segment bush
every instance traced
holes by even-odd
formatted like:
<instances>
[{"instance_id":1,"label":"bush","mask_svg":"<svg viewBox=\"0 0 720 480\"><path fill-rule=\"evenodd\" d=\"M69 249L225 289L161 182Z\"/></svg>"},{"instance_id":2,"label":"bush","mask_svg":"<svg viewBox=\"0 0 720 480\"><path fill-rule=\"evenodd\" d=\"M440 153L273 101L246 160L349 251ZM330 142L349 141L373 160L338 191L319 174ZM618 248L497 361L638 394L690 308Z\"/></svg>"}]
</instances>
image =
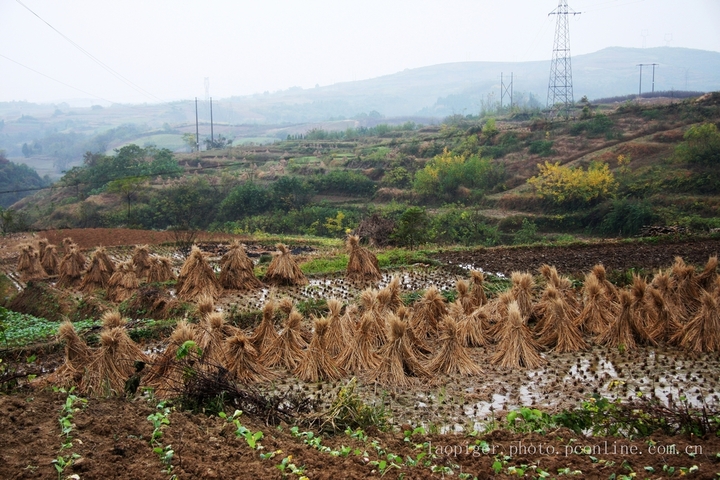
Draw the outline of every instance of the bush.
<instances>
[{"instance_id":1,"label":"bush","mask_svg":"<svg viewBox=\"0 0 720 480\"><path fill-rule=\"evenodd\" d=\"M594 162L586 169L560 166L559 162L552 164L546 161L544 165L538 165L540 173L528 180L529 184L535 187L537 194L542 198L550 200L556 204L566 207L576 207L589 205L613 196L617 189L617 182L607 163Z\"/></svg>"},{"instance_id":2,"label":"bush","mask_svg":"<svg viewBox=\"0 0 720 480\"><path fill-rule=\"evenodd\" d=\"M610 211L604 218L600 226L602 233L613 235L617 234L628 236L638 234L642 227L653 223L656 217L649 202L630 199L620 199L612 202Z\"/></svg>"},{"instance_id":3,"label":"bush","mask_svg":"<svg viewBox=\"0 0 720 480\"><path fill-rule=\"evenodd\" d=\"M504 179L504 171L501 165L492 162L488 159L475 156L467 158L462 155L454 155L446 149L443 153L430 160L423 169L416 172L413 188L419 195L438 197L445 199L453 199L458 193L461 186L470 189L485 190L490 189Z\"/></svg>"},{"instance_id":4,"label":"bush","mask_svg":"<svg viewBox=\"0 0 720 480\"><path fill-rule=\"evenodd\" d=\"M530 143L529 148L529 153L533 154L537 154L541 156L548 156L552 154L553 141L549 140L538 140Z\"/></svg>"},{"instance_id":5,"label":"bush","mask_svg":"<svg viewBox=\"0 0 720 480\"><path fill-rule=\"evenodd\" d=\"M236 219L259 214L266 211L270 206L270 198L266 189L253 182L248 182L234 188L222 202L219 206L219 219L227 221L231 221Z\"/></svg>"},{"instance_id":6,"label":"bush","mask_svg":"<svg viewBox=\"0 0 720 480\"><path fill-rule=\"evenodd\" d=\"M444 213L438 215L432 218L431 236L434 241L439 243L454 244L460 243L469 246L473 245L492 246L496 245L500 243L500 233L498 227L488 224L483 216L477 213L459 209L453 209Z\"/></svg>"},{"instance_id":7,"label":"bush","mask_svg":"<svg viewBox=\"0 0 720 480\"><path fill-rule=\"evenodd\" d=\"M711 123L706 123L701 125L697 125L690 127L684 135L684 142L677 146L675 153L677 158L688 163L711 164L716 164L720 163L720 133L716 125Z\"/></svg>"},{"instance_id":8,"label":"bush","mask_svg":"<svg viewBox=\"0 0 720 480\"><path fill-rule=\"evenodd\" d=\"M514 242L516 244L529 244L537 241L538 238L537 233L537 226L534 222L530 221L525 217L522 222L521 228L516 232Z\"/></svg>"},{"instance_id":9,"label":"bush","mask_svg":"<svg viewBox=\"0 0 720 480\"><path fill-rule=\"evenodd\" d=\"M601 114L597 114L589 120L576 123L570 128L570 133L573 135L579 135L586 131L589 137L596 137L604 135L608 138L613 138L613 129L614 123L607 115Z\"/></svg>"},{"instance_id":10,"label":"bush","mask_svg":"<svg viewBox=\"0 0 720 480\"><path fill-rule=\"evenodd\" d=\"M321 174L313 176L309 180L309 184L319 193L328 193L343 194L353 196L372 196L376 189L375 183L365 175L356 172L345 170L335 170L323 175Z\"/></svg>"}]
</instances>

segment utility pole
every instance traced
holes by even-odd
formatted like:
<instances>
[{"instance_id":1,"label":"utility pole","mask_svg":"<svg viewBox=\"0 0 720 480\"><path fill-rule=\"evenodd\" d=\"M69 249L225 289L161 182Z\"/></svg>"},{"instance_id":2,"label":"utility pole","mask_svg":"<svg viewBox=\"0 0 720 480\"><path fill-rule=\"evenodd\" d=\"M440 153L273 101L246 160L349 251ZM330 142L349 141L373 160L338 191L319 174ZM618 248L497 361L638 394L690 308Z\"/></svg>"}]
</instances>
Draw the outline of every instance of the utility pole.
<instances>
[{"instance_id":1,"label":"utility pole","mask_svg":"<svg viewBox=\"0 0 720 480\"><path fill-rule=\"evenodd\" d=\"M505 86L503 74L501 71L501 110L503 107L503 101L505 96L509 96L510 102L510 107L512 110L513 104L513 75L512 71L509 85Z\"/></svg>"},{"instance_id":2,"label":"utility pole","mask_svg":"<svg viewBox=\"0 0 720 480\"><path fill-rule=\"evenodd\" d=\"M210 110L211 130L211 144L214 148L214 139L213 120L213 116L212 101L212 97L210 97Z\"/></svg>"},{"instance_id":3,"label":"utility pole","mask_svg":"<svg viewBox=\"0 0 720 480\"><path fill-rule=\"evenodd\" d=\"M548 116L555 116L560 110L564 111L566 117L569 117L570 107L574 102L572 78L568 16L581 14L570 10L567 0L559 0L558 7L547 15L557 15L557 19L554 42L550 76L548 89L547 106L551 109Z\"/></svg>"},{"instance_id":4,"label":"utility pole","mask_svg":"<svg viewBox=\"0 0 720 480\"><path fill-rule=\"evenodd\" d=\"M643 95L642 94L642 71L644 66L652 66L653 68L652 79L652 92L654 92L655 76L655 66L657 66L660 64L654 63L650 64L637 64L640 68L639 92L639 96Z\"/></svg>"},{"instance_id":5,"label":"utility pole","mask_svg":"<svg viewBox=\"0 0 720 480\"><path fill-rule=\"evenodd\" d=\"M196 151L199 152L200 150L199 137L199 133L198 112L198 108L197 97L195 97L195 104L196 124Z\"/></svg>"}]
</instances>

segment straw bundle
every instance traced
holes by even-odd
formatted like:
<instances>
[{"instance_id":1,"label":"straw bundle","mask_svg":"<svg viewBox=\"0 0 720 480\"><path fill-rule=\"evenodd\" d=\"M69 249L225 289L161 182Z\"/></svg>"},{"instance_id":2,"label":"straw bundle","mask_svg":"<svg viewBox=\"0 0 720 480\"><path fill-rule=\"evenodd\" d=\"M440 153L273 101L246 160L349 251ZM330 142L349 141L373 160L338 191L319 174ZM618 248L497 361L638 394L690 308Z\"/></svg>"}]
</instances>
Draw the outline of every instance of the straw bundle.
<instances>
[{"instance_id":1,"label":"straw bundle","mask_svg":"<svg viewBox=\"0 0 720 480\"><path fill-rule=\"evenodd\" d=\"M147 283L160 283L170 281L175 279L175 275L172 269L172 262L170 258L166 257L151 257L151 263L147 275Z\"/></svg>"},{"instance_id":2,"label":"straw bundle","mask_svg":"<svg viewBox=\"0 0 720 480\"><path fill-rule=\"evenodd\" d=\"M79 336L75 330L71 322L65 321L59 326L58 333L58 339L65 342L65 362L51 375L51 382L63 385L77 385L80 381L85 370L92 358L93 352Z\"/></svg>"},{"instance_id":3,"label":"straw bundle","mask_svg":"<svg viewBox=\"0 0 720 480\"><path fill-rule=\"evenodd\" d=\"M272 300L265 303L262 313L262 319L260 323L253 333L249 340L259 355L262 355L277 339L279 335L275 329L274 322L274 317L276 309L276 303Z\"/></svg>"},{"instance_id":4,"label":"straw bundle","mask_svg":"<svg viewBox=\"0 0 720 480\"><path fill-rule=\"evenodd\" d=\"M407 326L405 333L405 336L415 355L420 359L426 359L427 355L431 353L432 350L428 344L422 339L416 336L415 332L410 326L410 321L413 315L413 310L403 305L397 310L397 317L404 322Z\"/></svg>"},{"instance_id":5,"label":"straw bundle","mask_svg":"<svg viewBox=\"0 0 720 480\"><path fill-rule=\"evenodd\" d=\"M48 276L41 264L39 256L39 252L33 249L29 256L29 265L27 269L21 271L21 280L26 282L30 281L46 279Z\"/></svg>"},{"instance_id":6,"label":"straw bundle","mask_svg":"<svg viewBox=\"0 0 720 480\"><path fill-rule=\"evenodd\" d=\"M393 314L389 314L390 335L388 343L383 346L378 353L380 360L376 367L369 372L368 380L377 382L383 385L387 385L403 387L413 384L409 377L429 377L430 373L422 365L414 353L405 335L408 325Z\"/></svg>"},{"instance_id":7,"label":"straw bundle","mask_svg":"<svg viewBox=\"0 0 720 480\"><path fill-rule=\"evenodd\" d=\"M354 235L350 235L347 240L346 245L349 252L349 259L346 273L346 277L351 280L358 281L376 281L381 280L382 276L376 256L366 248L359 245L359 236Z\"/></svg>"},{"instance_id":8,"label":"straw bundle","mask_svg":"<svg viewBox=\"0 0 720 480\"><path fill-rule=\"evenodd\" d=\"M105 270L111 274L114 273L116 267L115 264L108 254L105 248L101 246L95 250L93 255L98 258L98 259L102 264Z\"/></svg>"},{"instance_id":9,"label":"straw bundle","mask_svg":"<svg viewBox=\"0 0 720 480\"><path fill-rule=\"evenodd\" d=\"M344 327L344 323L341 319L341 315L342 303L336 299L329 299L327 303L329 311L327 318L329 324L326 336L326 344L329 354L334 358L338 357L345 347L347 343L347 339L348 333L345 332Z\"/></svg>"},{"instance_id":10,"label":"straw bundle","mask_svg":"<svg viewBox=\"0 0 720 480\"><path fill-rule=\"evenodd\" d=\"M710 290L714 283L717 274L718 260L718 256L710 256L703 270L700 274L696 276L695 281L699 287L706 290Z\"/></svg>"},{"instance_id":11,"label":"straw bundle","mask_svg":"<svg viewBox=\"0 0 720 480\"><path fill-rule=\"evenodd\" d=\"M710 293L703 291L700 301L701 305L697 314L687 323L682 331L682 338L678 341L681 347L694 352L715 352L720 351L720 313L717 300Z\"/></svg>"},{"instance_id":12,"label":"straw bundle","mask_svg":"<svg viewBox=\"0 0 720 480\"><path fill-rule=\"evenodd\" d=\"M251 259L247 255L242 245L239 242L235 241L230 245L229 249L221 259L221 270L219 280L222 287L227 289L248 290L262 287L262 283L254 276L254 265Z\"/></svg>"},{"instance_id":13,"label":"straw bundle","mask_svg":"<svg viewBox=\"0 0 720 480\"><path fill-rule=\"evenodd\" d=\"M293 299L289 297L284 297L278 301L278 308L284 315L285 319L289 316L294 307Z\"/></svg>"},{"instance_id":14,"label":"straw bundle","mask_svg":"<svg viewBox=\"0 0 720 480\"><path fill-rule=\"evenodd\" d=\"M622 345L624 349L628 351L635 349L637 345L636 338L649 338L649 334L643 329L642 325L635 322L632 312L632 306L633 298L631 293L626 290L621 290L619 294L621 311L618 317L613 321L608 329L598 339L598 343L614 348Z\"/></svg>"},{"instance_id":15,"label":"straw bundle","mask_svg":"<svg viewBox=\"0 0 720 480\"><path fill-rule=\"evenodd\" d=\"M508 317L508 309L510 304L516 300L511 290L509 290L504 292L483 307L481 307L490 321L490 325L488 331L488 336L493 339L498 340L503 329L505 321ZM523 321L527 321L523 317Z\"/></svg>"},{"instance_id":16,"label":"straw bundle","mask_svg":"<svg viewBox=\"0 0 720 480\"><path fill-rule=\"evenodd\" d=\"M108 330L115 328L125 327L126 321L118 310L108 310L102 314L101 319L103 329Z\"/></svg>"},{"instance_id":17,"label":"straw bundle","mask_svg":"<svg viewBox=\"0 0 720 480\"><path fill-rule=\"evenodd\" d=\"M148 358L141 350L129 337L123 328L117 327L107 330L103 330L100 335L100 346L89 363L82 381L80 390L84 393L90 395L100 395L104 396L122 394L127 380L136 373L136 362L148 363Z\"/></svg>"},{"instance_id":18,"label":"straw bundle","mask_svg":"<svg viewBox=\"0 0 720 480\"><path fill-rule=\"evenodd\" d=\"M154 388L154 395L159 398L167 398L177 393L178 389L183 385L185 373L182 368L179 368L177 357L177 350L187 341L197 341L197 335L194 325L184 320L180 320L176 325L170 337L169 343L162 354L155 360L150 371L144 379L145 384Z\"/></svg>"},{"instance_id":19,"label":"straw bundle","mask_svg":"<svg viewBox=\"0 0 720 480\"><path fill-rule=\"evenodd\" d=\"M38 240L38 248L41 264L43 260L44 258L45 252L49 244L49 242L47 238L43 238Z\"/></svg>"},{"instance_id":20,"label":"straw bundle","mask_svg":"<svg viewBox=\"0 0 720 480\"><path fill-rule=\"evenodd\" d=\"M287 317L284 327L279 334L278 337L262 355L260 358L260 362L270 368L283 367L289 371L294 371L297 367L303 355L303 350L308 346L302 335L302 327L301 325L303 318L302 314L293 308Z\"/></svg>"},{"instance_id":21,"label":"straw bundle","mask_svg":"<svg viewBox=\"0 0 720 480\"><path fill-rule=\"evenodd\" d=\"M476 306L475 298L471 295L470 290L470 285L468 281L463 279L458 279L456 282L456 289L458 293L457 300L463 308L464 313L468 314L477 308Z\"/></svg>"},{"instance_id":22,"label":"straw bundle","mask_svg":"<svg viewBox=\"0 0 720 480\"><path fill-rule=\"evenodd\" d=\"M389 312L395 313L403 304L401 296L401 288L399 276L393 276L393 277L386 287L383 288L378 291L378 310L380 313Z\"/></svg>"},{"instance_id":23,"label":"straw bundle","mask_svg":"<svg viewBox=\"0 0 720 480\"><path fill-rule=\"evenodd\" d=\"M133 266L131 262L123 262L118 266L117 270L113 273L108 282L108 298L112 301L117 303L122 302L131 297L140 284L135 274Z\"/></svg>"},{"instance_id":24,"label":"straw bundle","mask_svg":"<svg viewBox=\"0 0 720 480\"><path fill-rule=\"evenodd\" d=\"M575 324L584 331L596 336L604 333L619 312L619 306L608 297L605 293L602 285L594 273L589 273L585 278L583 293L584 304L583 309L580 314L575 320Z\"/></svg>"},{"instance_id":25,"label":"straw bundle","mask_svg":"<svg viewBox=\"0 0 720 480\"><path fill-rule=\"evenodd\" d=\"M293 258L291 253L285 245L279 243L276 246L278 250L273 253L273 259L269 265L264 278L266 283L278 285L304 285L308 283L307 279Z\"/></svg>"},{"instance_id":26,"label":"straw bundle","mask_svg":"<svg viewBox=\"0 0 720 480\"><path fill-rule=\"evenodd\" d=\"M473 304L475 308L480 307L486 304L488 300L484 290L484 276L483 272L472 270L471 273L471 295L473 299Z\"/></svg>"},{"instance_id":27,"label":"straw bundle","mask_svg":"<svg viewBox=\"0 0 720 480\"><path fill-rule=\"evenodd\" d=\"M613 301L617 298L618 292L616 287L607 279L605 267L601 264L597 264L592 268L592 272L604 290L604 293L609 299Z\"/></svg>"},{"instance_id":28,"label":"straw bundle","mask_svg":"<svg viewBox=\"0 0 720 480\"><path fill-rule=\"evenodd\" d=\"M488 316L485 310L481 307L477 308L469 314L465 313L463 307L456 302L450 306L449 315L458 322L458 327L462 345L466 347L474 347L487 346L489 342L489 334L490 326Z\"/></svg>"},{"instance_id":29,"label":"straw bundle","mask_svg":"<svg viewBox=\"0 0 720 480\"><path fill-rule=\"evenodd\" d=\"M108 286L110 278L113 272L107 270L107 264L103 262L100 254L96 250L91 257L90 265L82 280L80 288L87 293L90 293L95 290L100 289L106 289Z\"/></svg>"},{"instance_id":30,"label":"straw bundle","mask_svg":"<svg viewBox=\"0 0 720 480\"><path fill-rule=\"evenodd\" d=\"M150 251L148 245L143 245L141 246L136 246L133 252L132 261L136 276L140 279L146 278L150 269L152 264L152 260L150 256Z\"/></svg>"},{"instance_id":31,"label":"straw bundle","mask_svg":"<svg viewBox=\"0 0 720 480\"><path fill-rule=\"evenodd\" d=\"M641 339L656 345L656 341L650 332L658 331L655 325L657 318L656 312L647 295L646 297L647 285L645 279L637 275L633 275L633 284L631 291L633 299L632 306L633 324L642 327L640 331L647 337Z\"/></svg>"},{"instance_id":32,"label":"straw bundle","mask_svg":"<svg viewBox=\"0 0 720 480\"><path fill-rule=\"evenodd\" d=\"M674 302L678 309L678 316L684 322L692 318L699 307L700 288L698 284L694 271L694 267L686 265L682 258L677 256L672 267L672 274L676 283L674 295Z\"/></svg>"},{"instance_id":33,"label":"straw bundle","mask_svg":"<svg viewBox=\"0 0 720 480\"><path fill-rule=\"evenodd\" d=\"M532 317L536 319L535 331L540 335L544 332L549 311L550 311L554 300L563 298L561 293L554 285L548 284L543 291L540 301L533 307ZM567 311L568 315L572 318L576 318L571 315L570 311Z\"/></svg>"},{"instance_id":34,"label":"straw bundle","mask_svg":"<svg viewBox=\"0 0 720 480\"><path fill-rule=\"evenodd\" d=\"M205 316L202 321L198 324L198 345L202 350L202 359L204 364L211 368L225 365L226 361L225 342L225 338L235 335L239 330L226 323L222 314L218 312L214 312Z\"/></svg>"},{"instance_id":35,"label":"straw bundle","mask_svg":"<svg viewBox=\"0 0 720 480\"><path fill-rule=\"evenodd\" d=\"M513 296L517 302L522 316L527 321L532 313L533 306L532 299L532 290L534 285L534 281L532 275L528 273L516 272L512 272L511 276Z\"/></svg>"},{"instance_id":36,"label":"straw bundle","mask_svg":"<svg viewBox=\"0 0 720 480\"><path fill-rule=\"evenodd\" d=\"M200 295L197 300L197 312L200 318L204 318L211 313L214 312L215 303L213 298L208 295Z\"/></svg>"},{"instance_id":37,"label":"straw bundle","mask_svg":"<svg viewBox=\"0 0 720 480\"><path fill-rule=\"evenodd\" d=\"M342 353L338 356L336 361L338 366L344 370L358 376L363 376L376 367L380 361L373 344L374 336L372 332L373 328L376 324L375 319L368 316L363 315L353 335L349 337L349 341Z\"/></svg>"},{"instance_id":38,"label":"straw bundle","mask_svg":"<svg viewBox=\"0 0 720 480\"><path fill-rule=\"evenodd\" d=\"M660 290L650 287L647 291L649 298L654 310L656 320L648 333L656 342L672 340L672 336L678 333L682 336L683 324L680 323L671 307L666 304L666 299Z\"/></svg>"},{"instance_id":39,"label":"straw bundle","mask_svg":"<svg viewBox=\"0 0 720 480\"><path fill-rule=\"evenodd\" d=\"M258 353L249 340L240 330L235 335L226 340L225 349L227 360L227 369L240 381L245 383L262 382L275 378L275 374L262 365L258 360Z\"/></svg>"},{"instance_id":40,"label":"straw bundle","mask_svg":"<svg viewBox=\"0 0 720 480\"><path fill-rule=\"evenodd\" d=\"M414 307L414 312L410 322L411 328L413 328L415 335L421 339L432 338L436 338L438 331L438 323L447 313L447 309L445 301L436 286L431 286L425 293L422 299L417 302Z\"/></svg>"},{"instance_id":41,"label":"straw bundle","mask_svg":"<svg viewBox=\"0 0 720 480\"><path fill-rule=\"evenodd\" d=\"M587 345L583 339L579 329L573 322L572 318L568 316L566 307L562 298L557 298L551 301L550 307L546 313L545 329L542 333L538 340L538 344L548 347L554 347L553 351L560 353L574 352L586 349Z\"/></svg>"},{"instance_id":42,"label":"straw bundle","mask_svg":"<svg viewBox=\"0 0 720 480\"><path fill-rule=\"evenodd\" d=\"M18 260L17 269L20 273L26 271L31 268L32 260L32 255L35 251L34 247L29 244L23 244L19 246L21 252Z\"/></svg>"},{"instance_id":43,"label":"straw bundle","mask_svg":"<svg viewBox=\"0 0 720 480\"><path fill-rule=\"evenodd\" d=\"M525 323L520 312L517 302L513 301L508 307L507 319L503 323L503 327L496 353L491 358L491 362L505 368L537 368L545 362L538 352L539 347L533 338L531 332Z\"/></svg>"},{"instance_id":44,"label":"straw bundle","mask_svg":"<svg viewBox=\"0 0 720 480\"><path fill-rule=\"evenodd\" d=\"M197 246L193 246L190 254L181 269L177 284L177 293L180 298L187 301L193 301L202 295L208 295L215 299L219 297L221 287L216 277L214 272L207 262L202 252Z\"/></svg>"},{"instance_id":45,"label":"straw bundle","mask_svg":"<svg viewBox=\"0 0 720 480\"><path fill-rule=\"evenodd\" d=\"M41 261L43 268L48 275L57 275L59 268L59 260L57 254L55 245L49 245L45 248L45 252Z\"/></svg>"},{"instance_id":46,"label":"straw bundle","mask_svg":"<svg viewBox=\"0 0 720 480\"><path fill-rule=\"evenodd\" d=\"M59 276L58 286L63 287L68 287L76 285L80 280L82 273L85 268L85 257L72 245L67 253L63 258L59 265Z\"/></svg>"},{"instance_id":47,"label":"straw bundle","mask_svg":"<svg viewBox=\"0 0 720 480\"><path fill-rule=\"evenodd\" d=\"M441 324L441 334L438 340L440 350L435 358L430 361L427 365L427 369L432 373L437 374L446 374L477 375L483 373L482 369L471 359L465 346L463 346L460 329L458 323L450 316L445 316Z\"/></svg>"},{"instance_id":48,"label":"straw bundle","mask_svg":"<svg viewBox=\"0 0 720 480\"><path fill-rule=\"evenodd\" d=\"M294 372L297 377L304 381L314 383L323 380L338 380L344 375L343 371L329 354L326 347L326 336L329 324L327 320L322 318L315 321L315 329L313 337L307 350L306 350Z\"/></svg>"},{"instance_id":49,"label":"straw bundle","mask_svg":"<svg viewBox=\"0 0 720 480\"><path fill-rule=\"evenodd\" d=\"M378 291L373 289L367 289L361 292L360 299L361 305L363 310L360 321L361 323L366 322L371 336L371 344L373 349L379 349L387 340L387 331L384 316L379 314L378 297Z\"/></svg>"}]
</instances>

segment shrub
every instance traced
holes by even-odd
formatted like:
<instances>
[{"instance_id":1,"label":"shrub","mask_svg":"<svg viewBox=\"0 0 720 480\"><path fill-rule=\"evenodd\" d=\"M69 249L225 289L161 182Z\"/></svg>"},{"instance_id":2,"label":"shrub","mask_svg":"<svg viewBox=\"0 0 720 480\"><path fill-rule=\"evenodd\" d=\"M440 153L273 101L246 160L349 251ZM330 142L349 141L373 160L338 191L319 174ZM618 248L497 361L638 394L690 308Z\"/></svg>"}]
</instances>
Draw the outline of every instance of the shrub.
<instances>
[{"instance_id":1,"label":"shrub","mask_svg":"<svg viewBox=\"0 0 720 480\"><path fill-rule=\"evenodd\" d=\"M541 173L527 180L529 184L535 187L537 194L542 198L550 200L556 204L566 207L573 207L589 205L613 196L617 189L617 182L607 163L594 162L586 169L560 166L559 162L552 164L546 161L544 165L537 165Z\"/></svg>"},{"instance_id":2,"label":"shrub","mask_svg":"<svg viewBox=\"0 0 720 480\"><path fill-rule=\"evenodd\" d=\"M493 246L500 243L500 233L498 227L487 223L485 217L477 213L459 209L453 209L436 216L432 218L431 236L433 240L439 243L473 245Z\"/></svg>"},{"instance_id":3,"label":"shrub","mask_svg":"<svg viewBox=\"0 0 720 480\"><path fill-rule=\"evenodd\" d=\"M349 195L354 196L370 196L376 191L376 186L374 182L366 176L360 173L344 170L335 170L323 175L316 175L310 178L308 183L319 193L332 193Z\"/></svg>"},{"instance_id":4,"label":"shrub","mask_svg":"<svg viewBox=\"0 0 720 480\"><path fill-rule=\"evenodd\" d=\"M612 235L616 234L628 236L629 235L637 235L643 226L652 224L655 219L655 215L649 202L630 199L620 199L612 202L610 212L603 219L599 229L604 233Z\"/></svg>"},{"instance_id":5,"label":"shrub","mask_svg":"<svg viewBox=\"0 0 720 480\"><path fill-rule=\"evenodd\" d=\"M720 133L716 125L711 123L706 123L690 127L684 135L684 142L677 146L675 153L677 158L684 162L706 164L715 164L720 163Z\"/></svg>"},{"instance_id":6,"label":"shrub","mask_svg":"<svg viewBox=\"0 0 720 480\"><path fill-rule=\"evenodd\" d=\"M515 234L514 244L529 244L534 242L538 240L537 231L537 226L534 222L530 221L526 218L524 218L521 227Z\"/></svg>"},{"instance_id":7,"label":"shrub","mask_svg":"<svg viewBox=\"0 0 720 480\"><path fill-rule=\"evenodd\" d=\"M461 187L484 190L491 188L504 179L504 171L500 165L492 162L488 159L475 156L467 158L462 155L454 155L446 149L442 154L436 156L426 164L424 168L416 173L413 187L419 195L436 196L446 199L451 199L455 197Z\"/></svg>"},{"instance_id":8,"label":"shrub","mask_svg":"<svg viewBox=\"0 0 720 480\"><path fill-rule=\"evenodd\" d=\"M529 153L536 154L543 156L549 156L552 152L552 147L554 142L550 140L538 140L530 143L529 148Z\"/></svg>"}]
</instances>

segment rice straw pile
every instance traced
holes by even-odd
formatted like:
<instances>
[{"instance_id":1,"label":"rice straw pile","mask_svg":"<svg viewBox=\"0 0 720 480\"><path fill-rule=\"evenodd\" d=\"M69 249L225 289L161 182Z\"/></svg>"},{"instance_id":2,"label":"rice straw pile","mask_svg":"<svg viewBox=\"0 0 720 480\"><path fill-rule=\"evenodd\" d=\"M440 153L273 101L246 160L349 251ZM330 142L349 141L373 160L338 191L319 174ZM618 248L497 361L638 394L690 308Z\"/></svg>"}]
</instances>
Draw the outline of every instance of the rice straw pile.
<instances>
[{"instance_id":1,"label":"rice straw pile","mask_svg":"<svg viewBox=\"0 0 720 480\"><path fill-rule=\"evenodd\" d=\"M240 381L245 383L264 382L272 379L276 376L258 361L258 353L249 340L240 330L235 335L227 339L225 345L225 352L227 359L227 370Z\"/></svg>"},{"instance_id":2,"label":"rice straw pile","mask_svg":"<svg viewBox=\"0 0 720 480\"><path fill-rule=\"evenodd\" d=\"M171 259L167 257L151 257L151 263L147 275L147 283L161 283L173 280L175 279L175 275L172 269Z\"/></svg>"},{"instance_id":3,"label":"rice straw pile","mask_svg":"<svg viewBox=\"0 0 720 480\"><path fill-rule=\"evenodd\" d=\"M254 265L252 261L246 254L242 244L236 241L230 244L229 250L223 256L220 262L221 270L219 278L220 283L224 289L247 290L255 289L262 287L262 283L254 276Z\"/></svg>"},{"instance_id":4,"label":"rice straw pile","mask_svg":"<svg viewBox=\"0 0 720 480\"><path fill-rule=\"evenodd\" d=\"M136 276L140 279L146 278L151 267L152 261L150 255L149 247L146 244L141 246L136 246L132 256L132 262Z\"/></svg>"},{"instance_id":5,"label":"rice straw pile","mask_svg":"<svg viewBox=\"0 0 720 480\"><path fill-rule=\"evenodd\" d=\"M108 287L110 278L114 271L114 264L113 266L113 270L108 270L108 263L103 260L103 256L108 257L102 247L94 252L91 258L90 265L82 280L80 288L87 294L99 289L105 289Z\"/></svg>"},{"instance_id":6,"label":"rice straw pile","mask_svg":"<svg viewBox=\"0 0 720 480\"><path fill-rule=\"evenodd\" d=\"M137 289L139 285L139 280L135 274L133 264L128 261L120 264L108 281L108 296L111 301L118 303L122 302L130 298Z\"/></svg>"},{"instance_id":7,"label":"rice straw pile","mask_svg":"<svg viewBox=\"0 0 720 480\"><path fill-rule=\"evenodd\" d=\"M270 347L277 339L279 335L275 329L274 322L273 321L277 305L272 299L264 304L262 315L262 320L250 338L250 342L258 353L260 355L267 351Z\"/></svg>"},{"instance_id":8,"label":"rice straw pile","mask_svg":"<svg viewBox=\"0 0 720 480\"><path fill-rule=\"evenodd\" d=\"M277 285L305 285L309 282L293 258L291 251L284 245L279 242L276 246L278 250L273 253L273 259L269 265L264 277L266 283Z\"/></svg>"},{"instance_id":9,"label":"rice straw pile","mask_svg":"<svg viewBox=\"0 0 720 480\"><path fill-rule=\"evenodd\" d=\"M539 347L533 338L532 333L524 322L518 306L517 302L513 301L508 305L507 319L502 323L503 327L500 333L500 339L498 343L496 352L491 358L491 362L499 365L505 368L529 368L533 369L542 365L545 361L538 352Z\"/></svg>"},{"instance_id":10,"label":"rice straw pile","mask_svg":"<svg viewBox=\"0 0 720 480\"><path fill-rule=\"evenodd\" d=\"M304 381L314 383L323 380L337 380L343 377L344 373L327 351L325 337L329 326L327 320L322 318L315 321L315 329L313 337L308 348L305 352L294 372L297 377Z\"/></svg>"},{"instance_id":11,"label":"rice straw pile","mask_svg":"<svg viewBox=\"0 0 720 480\"><path fill-rule=\"evenodd\" d=\"M70 246L67 254L63 258L59 266L59 277L58 286L62 288L74 286L80 282L81 276L85 268L85 258L75 246Z\"/></svg>"},{"instance_id":12,"label":"rice straw pile","mask_svg":"<svg viewBox=\"0 0 720 480\"><path fill-rule=\"evenodd\" d=\"M353 235L349 235L346 244L349 255L349 259L346 274L347 278L354 281L376 281L381 280L382 276L376 256L366 248L361 246L359 236Z\"/></svg>"},{"instance_id":13,"label":"rice straw pile","mask_svg":"<svg viewBox=\"0 0 720 480\"><path fill-rule=\"evenodd\" d=\"M49 245L44 249L44 254L41 261L43 268L48 275L57 275L59 268L59 261L55 245Z\"/></svg>"},{"instance_id":14,"label":"rice straw pile","mask_svg":"<svg viewBox=\"0 0 720 480\"><path fill-rule=\"evenodd\" d=\"M455 319L449 316L445 316L441 324L441 334L438 340L440 350L436 356L427 365L427 369L434 374L446 374L477 375L482 373L482 369L473 361L465 347L463 347L459 326Z\"/></svg>"},{"instance_id":15,"label":"rice straw pile","mask_svg":"<svg viewBox=\"0 0 720 480\"><path fill-rule=\"evenodd\" d=\"M368 375L369 381L375 381L383 385L403 387L413 384L409 377L420 377L425 378L430 376L428 370L424 368L414 353L405 336L407 324L399 319L396 315L390 314L388 321L390 328L389 341L378 351L379 363Z\"/></svg>"},{"instance_id":16,"label":"rice straw pile","mask_svg":"<svg viewBox=\"0 0 720 480\"><path fill-rule=\"evenodd\" d=\"M263 354L259 361L270 368L282 367L291 372L296 369L303 355L303 350L308 346L303 337L301 324L303 319L302 314L293 308L285 321L284 327L280 332L277 338Z\"/></svg>"},{"instance_id":17,"label":"rice straw pile","mask_svg":"<svg viewBox=\"0 0 720 480\"><path fill-rule=\"evenodd\" d=\"M186 301L194 301L202 295L208 295L215 299L219 297L222 288L214 272L206 260L202 252L198 247L194 245L191 250L191 252L181 269L177 284L177 296Z\"/></svg>"}]
</instances>

